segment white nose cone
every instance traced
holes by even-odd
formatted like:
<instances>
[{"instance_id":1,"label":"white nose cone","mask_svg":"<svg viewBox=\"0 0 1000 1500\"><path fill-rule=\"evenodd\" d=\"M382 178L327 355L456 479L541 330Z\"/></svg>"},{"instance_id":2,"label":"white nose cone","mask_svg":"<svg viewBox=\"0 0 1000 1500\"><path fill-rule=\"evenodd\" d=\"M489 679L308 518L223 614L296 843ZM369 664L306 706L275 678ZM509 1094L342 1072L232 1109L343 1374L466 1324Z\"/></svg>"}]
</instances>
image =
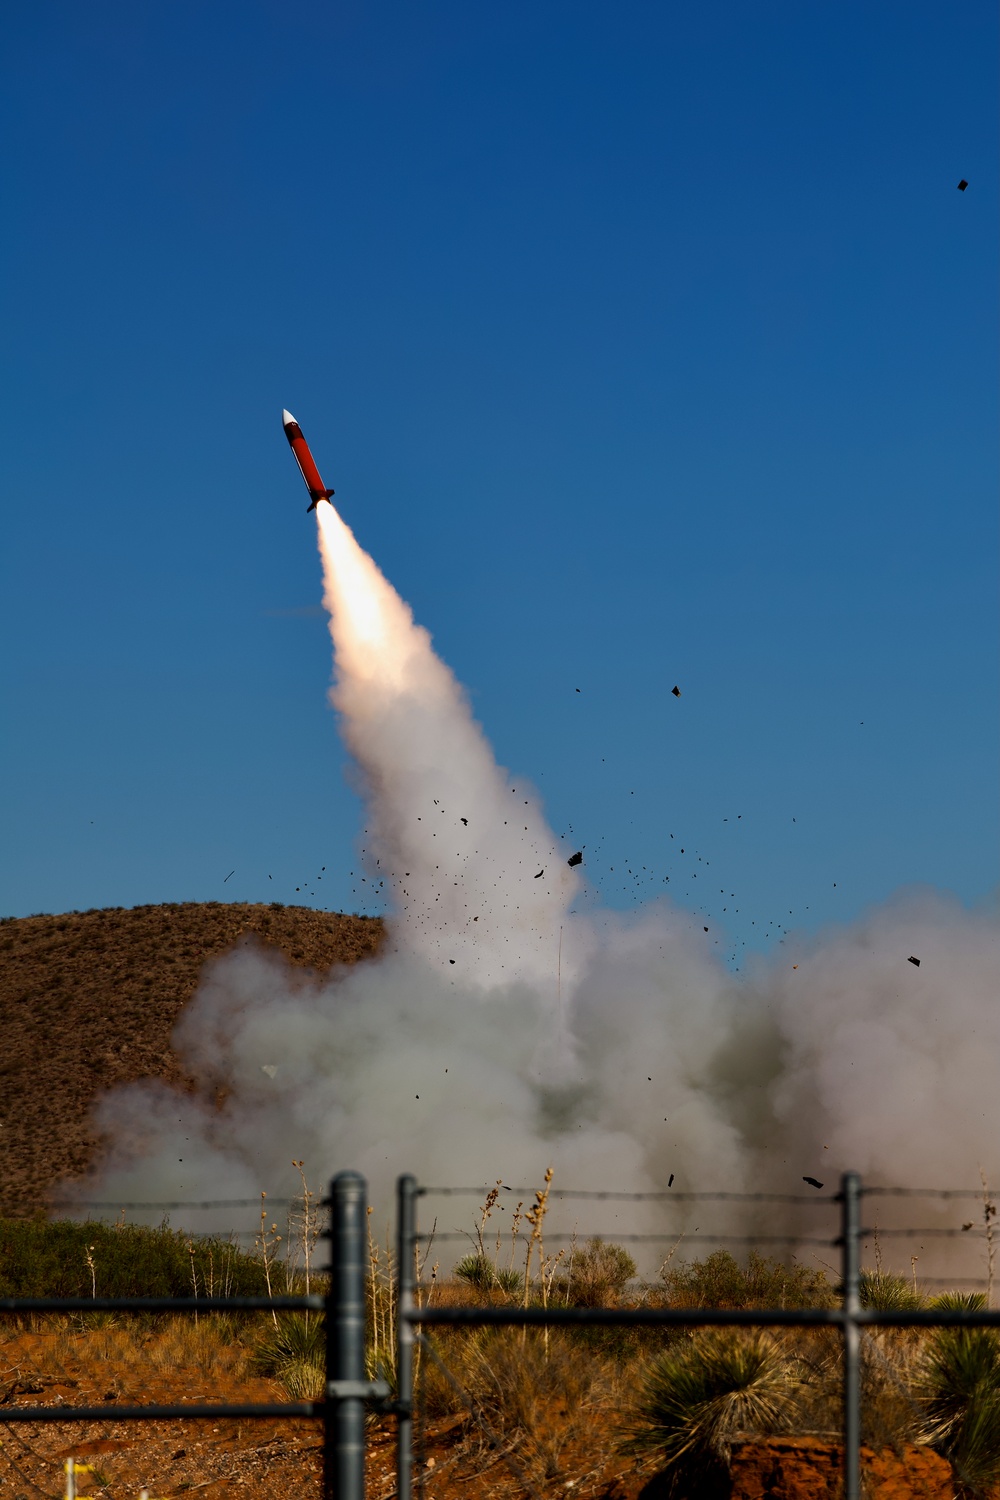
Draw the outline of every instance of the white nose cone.
<instances>
[{"instance_id":1,"label":"white nose cone","mask_svg":"<svg viewBox=\"0 0 1000 1500\"><path fill-rule=\"evenodd\" d=\"M290 425L297 425L296 420L288 410L283 410L282 417L284 427L288 427Z\"/></svg>"}]
</instances>

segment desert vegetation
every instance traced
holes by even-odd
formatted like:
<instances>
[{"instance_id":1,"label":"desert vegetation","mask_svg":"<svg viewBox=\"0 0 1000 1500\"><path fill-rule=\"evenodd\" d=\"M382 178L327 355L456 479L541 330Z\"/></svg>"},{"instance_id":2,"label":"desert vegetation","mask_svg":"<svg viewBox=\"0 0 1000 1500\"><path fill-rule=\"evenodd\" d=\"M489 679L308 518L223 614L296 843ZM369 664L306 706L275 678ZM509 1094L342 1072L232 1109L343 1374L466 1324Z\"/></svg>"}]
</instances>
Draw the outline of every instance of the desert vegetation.
<instances>
[{"instance_id":1,"label":"desert vegetation","mask_svg":"<svg viewBox=\"0 0 1000 1500\"><path fill-rule=\"evenodd\" d=\"M434 1329L418 1349L418 1435L428 1468L493 1491L536 1494L555 1488L606 1494L611 1479L633 1494L650 1476L673 1498L728 1496L733 1451L748 1439L807 1438L837 1444L841 1422L840 1339L830 1330L461 1327ZM187 1318L95 1313L22 1317L0 1326L0 1402L37 1401L53 1388L80 1400L206 1399L310 1399L322 1394L325 1327L319 1314L207 1314ZM722 1250L689 1262L672 1257L653 1281L642 1281L626 1248L597 1238L551 1252L544 1238L550 1176L501 1237L489 1233L495 1195L487 1198L470 1231L471 1249L444 1267L432 1241L422 1249L417 1266L423 1300L447 1304L586 1306L824 1307L836 1302L838 1291L826 1272L752 1252L741 1260ZM323 1289L315 1255L320 1221L303 1175L301 1196L279 1227L264 1202L254 1246L220 1238L192 1239L171 1227L0 1220L0 1296L220 1295ZM864 1441L877 1452L933 1451L949 1464L955 1495L992 1497L1000 1483L1000 1337L990 1329L876 1330L863 1338ZM370 1374L395 1381L394 1268L391 1249L372 1233L368 1253L368 1365ZM862 1297L871 1306L933 1306L916 1285L875 1266L862 1277ZM981 1294L950 1293L936 1299L944 1307L982 1306ZM376 1447L392 1420L373 1413L369 1431Z\"/></svg>"}]
</instances>

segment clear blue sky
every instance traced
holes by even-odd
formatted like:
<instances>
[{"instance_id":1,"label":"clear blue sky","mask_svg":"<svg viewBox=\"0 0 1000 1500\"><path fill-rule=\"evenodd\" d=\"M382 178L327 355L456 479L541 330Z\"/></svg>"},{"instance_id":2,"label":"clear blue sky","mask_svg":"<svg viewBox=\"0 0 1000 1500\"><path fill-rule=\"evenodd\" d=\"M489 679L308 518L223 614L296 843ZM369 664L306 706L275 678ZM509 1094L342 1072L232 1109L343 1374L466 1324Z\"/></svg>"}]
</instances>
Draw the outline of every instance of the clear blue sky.
<instances>
[{"instance_id":1,"label":"clear blue sky","mask_svg":"<svg viewBox=\"0 0 1000 1500\"><path fill-rule=\"evenodd\" d=\"M992 3L637 3L324 3L42 0L7 12L2 66L3 508L3 914L187 899L287 899L325 864L329 905L364 910L351 878L360 818L325 695L330 666L312 521L279 425L282 405L296 413L346 516L466 685L500 759L539 785L553 825L588 846L588 872L613 906L666 890L728 917L733 935L757 943L762 927L846 919L906 882L930 882L979 901L997 885L997 19Z\"/></svg>"}]
</instances>

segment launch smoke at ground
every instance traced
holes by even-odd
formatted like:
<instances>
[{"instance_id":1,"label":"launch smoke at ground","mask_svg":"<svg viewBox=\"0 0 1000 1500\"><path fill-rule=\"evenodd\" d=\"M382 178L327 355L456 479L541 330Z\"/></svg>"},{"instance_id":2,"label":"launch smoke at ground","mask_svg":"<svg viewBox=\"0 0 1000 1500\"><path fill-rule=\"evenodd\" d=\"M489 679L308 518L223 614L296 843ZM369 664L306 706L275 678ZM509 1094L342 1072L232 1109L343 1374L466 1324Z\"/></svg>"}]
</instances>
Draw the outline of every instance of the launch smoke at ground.
<instances>
[{"instance_id":1,"label":"launch smoke at ground","mask_svg":"<svg viewBox=\"0 0 1000 1500\"><path fill-rule=\"evenodd\" d=\"M980 1165L1000 1189L1000 1010L994 993L1000 947L995 911L971 913L930 890L904 891L851 927L785 946L737 980L710 953L699 922L666 901L631 916L569 914L578 881L527 783L499 767L458 683L434 652L430 638L330 506L321 503L317 515L335 663L332 699L364 796L367 873L389 900L390 939L381 958L320 982L304 978L272 954L247 947L210 965L176 1032L175 1045L199 1089L192 1097L150 1083L114 1090L100 1102L97 1122L111 1143L95 1196L115 1200L238 1198L295 1191L292 1159L304 1158L316 1181L347 1165L366 1172L381 1209L400 1170L442 1183L536 1182L551 1162L557 1185L643 1191L694 1189L799 1191L806 1173L832 1184L848 1166L883 1184L975 1186ZM628 1205L589 1214L582 1231L654 1232L666 1225L706 1229L677 1211ZM967 1241L963 1274L978 1274ZM957 1214L935 1208L943 1225Z\"/></svg>"}]
</instances>

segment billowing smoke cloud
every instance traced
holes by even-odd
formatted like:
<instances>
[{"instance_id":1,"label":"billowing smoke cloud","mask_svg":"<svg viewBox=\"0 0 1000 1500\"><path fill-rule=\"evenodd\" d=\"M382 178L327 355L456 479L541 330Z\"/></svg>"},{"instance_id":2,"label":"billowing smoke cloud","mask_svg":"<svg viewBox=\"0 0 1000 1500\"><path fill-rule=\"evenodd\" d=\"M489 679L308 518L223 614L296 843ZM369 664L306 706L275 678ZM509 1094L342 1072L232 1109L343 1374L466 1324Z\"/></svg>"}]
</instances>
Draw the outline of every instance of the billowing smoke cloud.
<instances>
[{"instance_id":1,"label":"billowing smoke cloud","mask_svg":"<svg viewBox=\"0 0 1000 1500\"><path fill-rule=\"evenodd\" d=\"M802 1191L806 1173L830 1184L849 1166L886 1185L974 1185L980 1165L1000 1187L1000 1010L996 998L1000 934L995 913L971 913L931 891L905 892L855 925L782 950L738 981L713 958L690 916L665 901L632 917L570 915L576 882L530 788L498 767L461 689L403 603L330 506L317 512L336 667L332 698L364 787L368 858L390 897L391 940L379 959L321 980L304 976L264 949L247 946L212 963L175 1033L175 1046L200 1087L195 1097L147 1083L114 1090L100 1104L97 1123L110 1142L97 1196L118 1201L229 1198L295 1191L292 1158L303 1158L317 1180L348 1164L365 1172L382 1211L400 1170L443 1184L536 1183L551 1162L559 1185L645 1192L669 1189ZM781 1230L782 1221L717 1209L605 1204L562 1211L562 1227L611 1232ZM951 1224L973 1210L928 1204L902 1209L888 1204L879 1222ZM963 1240L919 1247L923 1271L945 1266L941 1250ZM947 1266L976 1275L975 1255L968 1256ZM797 1218L800 1231L814 1233L820 1219Z\"/></svg>"}]
</instances>

